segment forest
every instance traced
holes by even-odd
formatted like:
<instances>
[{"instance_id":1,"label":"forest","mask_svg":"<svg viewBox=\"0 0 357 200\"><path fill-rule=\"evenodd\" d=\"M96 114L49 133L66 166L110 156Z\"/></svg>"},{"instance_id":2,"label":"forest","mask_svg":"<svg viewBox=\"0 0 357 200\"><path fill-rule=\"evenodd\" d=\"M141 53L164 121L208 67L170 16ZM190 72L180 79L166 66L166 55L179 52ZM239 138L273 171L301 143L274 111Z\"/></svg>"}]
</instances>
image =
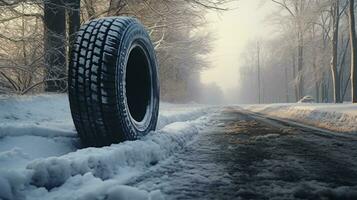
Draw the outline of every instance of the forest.
<instances>
[{"instance_id":1,"label":"forest","mask_svg":"<svg viewBox=\"0 0 357 200\"><path fill-rule=\"evenodd\" d=\"M191 101L199 99L201 94L196 92L205 90L205 86L200 83L199 76L200 71L207 68L207 63L203 57L211 48L212 35L201 30L206 23L204 15L208 10L225 11L226 0L211 1L207 0L184 0L180 1L168 0L151 0L137 1L115 0L84 0L80 1L50 0L0 0L0 94L16 94L20 95L47 92L67 92L67 67L70 48L76 31L80 25L92 19L111 16L132 16L140 20L145 26L150 35L155 48L160 67L159 74L161 85L161 98L166 101L173 102L180 102Z\"/></svg>"},{"instance_id":2,"label":"forest","mask_svg":"<svg viewBox=\"0 0 357 200\"><path fill-rule=\"evenodd\" d=\"M356 102L356 61L355 6L354 1L342 0L273 0L268 3L275 4L277 11L271 14L268 19L269 23L277 27L275 35L268 39L257 39L249 42L244 53L244 67L239 68L243 78L239 96L245 96L245 102L269 103L286 102L296 102L306 95L313 97L316 102L326 102L342 103L343 101Z\"/></svg>"},{"instance_id":3,"label":"forest","mask_svg":"<svg viewBox=\"0 0 357 200\"><path fill-rule=\"evenodd\" d=\"M206 18L207 11L221 13L230 10L240 12L239 8L233 8L230 4L233 0L146 0L142 1L110 0L78 0L74 1L56 0L0 0L0 93L21 95L48 92L67 92L67 71L68 59L75 33L79 26L89 20L102 17L115 16L132 16L137 18L145 25L153 42L159 63L161 99L168 102L182 102L223 103L224 93L216 84L202 84L199 73L211 67L207 57L213 48L212 42L216 39L214 34L205 28L210 25ZM276 10L265 20L276 29L272 37L257 38L247 44L240 61L239 72L241 79L237 88L234 92L238 103L262 103L295 102L307 95L312 96L316 102L330 102L357 101L357 94L353 91L357 82L355 66L356 65L355 9L354 0L265 0L264 4L274 4Z\"/></svg>"}]
</instances>

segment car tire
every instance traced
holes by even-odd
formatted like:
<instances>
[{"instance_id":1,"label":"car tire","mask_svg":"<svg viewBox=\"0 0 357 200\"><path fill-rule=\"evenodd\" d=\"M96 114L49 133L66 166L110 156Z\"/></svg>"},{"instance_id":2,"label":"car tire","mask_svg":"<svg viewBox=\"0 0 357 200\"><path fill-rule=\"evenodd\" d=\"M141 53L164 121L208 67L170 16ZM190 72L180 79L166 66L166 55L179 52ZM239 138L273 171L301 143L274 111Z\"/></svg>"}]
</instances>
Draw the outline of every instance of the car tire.
<instances>
[{"instance_id":1,"label":"car tire","mask_svg":"<svg viewBox=\"0 0 357 200\"><path fill-rule=\"evenodd\" d=\"M70 54L68 80L68 88L70 108L75 127L84 145L98 147L105 146L127 140L135 140L145 135L156 128L159 106L159 86L156 57L152 43L145 29L136 19L128 17L109 17L92 20L84 24L77 33L72 52Z\"/></svg>"}]
</instances>

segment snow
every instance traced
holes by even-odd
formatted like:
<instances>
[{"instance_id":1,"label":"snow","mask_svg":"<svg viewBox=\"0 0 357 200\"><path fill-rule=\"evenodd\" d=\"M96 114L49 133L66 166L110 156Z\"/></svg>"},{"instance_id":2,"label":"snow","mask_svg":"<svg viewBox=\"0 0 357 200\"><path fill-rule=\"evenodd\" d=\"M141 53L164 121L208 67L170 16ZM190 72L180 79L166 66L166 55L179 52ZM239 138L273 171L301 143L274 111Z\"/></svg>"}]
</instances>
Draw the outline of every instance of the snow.
<instances>
[{"instance_id":1,"label":"snow","mask_svg":"<svg viewBox=\"0 0 357 200\"><path fill-rule=\"evenodd\" d=\"M1 109L0 117L1 121L0 132L1 137L9 135L13 136L18 135L18 136L25 135L32 135L49 137L62 136L74 137L75 132L69 109L67 97L64 95L41 95L37 96L9 97L0 97L0 111Z\"/></svg>"},{"instance_id":2,"label":"snow","mask_svg":"<svg viewBox=\"0 0 357 200\"><path fill-rule=\"evenodd\" d=\"M327 104L305 103L298 103L294 104L277 104L255 105L251 105L241 106L250 111L261 113L270 116L282 118L298 122L333 131L347 133L357 133L357 105L348 103L342 104Z\"/></svg>"},{"instance_id":3,"label":"snow","mask_svg":"<svg viewBox=\"0 0 357 200\"><path fill-rule=\"evenodd\" d=\"M61 185L69 178L74 175L90 172L95 176L105 180L114 176L119 177L126 174L125 171L121 173L121 169L129 168L138 170L146 168L168 157L178 150L183 148L184 145L192 139L194 135L198 132L197 128L194 124L201 125L202 119L191 123L179 122L171 124L147 136L141 140L125 142L121 144L111 145L110 147L96 148L88 148L84 149L58 157L53 157L37 160L29 164L27 168L33 170L34 174L31 179L33 184L37 186L44 186L47 188L53 188Z\"/></svg>"},{"instance_id":4,"label":"snow","mask_svg":"<svg viewBox=\"0 0 357 200\"><path fill-rule=\"evenodd\" d=\"M80 142L76 134L69 110L67 95L51 94L44 95L19 97L0 97L0 153L0 199L99 199L103 198L110 199L163 199L161 192L156 190L152 191L145 191L125 184L129 179L142 173L158 163L168 158L194 140L197 133L207 125L210 113L217 108L197 104L183 105L161 103L158 126L158 130L151 133L137 141L130 141L101 148L81 148Z\"/></svg>"},{"instance_id":5,"label":"snow","mask_svg":"<svg viewBox=\"0 0 357 200\"><path fill-rule=\"evenodd\" d=\"M231 143L227 145L224 139L231 133L226 128L228 120L237 120L233 132L243 131L237 138L255 143L280 146L290 139L293 145L296 138L302 138L315 147L320 145L328 147L330 157L346 160L353 160L353 155L341 150L338 139L324 138L307 133L296 135L287 127L279 133L263 127L264 133L244 136L244 127L249 125L248 118L221 115L222 108L195 104L178 104L160 103L158 129L137 141L129 141L101 148L82 148L73 125L66 95L49 94L36 96L14 97L0 96L0 176L0 199L26 199L30 200L45 199L81 199L85 200L110 199L152 199L163 200L181 180L191 180L180 188L192 189L192 184L199 183L204 186L215 184L230 187L232 180L229 173L225 172L226 164L207 161L208 156L226 149L244 154L239 148L250 150L250 146L243 143ZM252 163L249 167L258 169L257 180L264 179L272 182L268 185L260 185L258 190L271 192L271 194L291 194L303 198L319 194L330 194L334 197L343 199L356 196L357 186L331 186L312 177L296 184L283 182L286 186L277 180L287 168L291 169L293 174L305 174L306 166L301 158L285 153L281 159L267 157ZM248 110L270 116L283 118L337 131L351 133L357 133L357 106L350 104L310 104L301 103L293 104L251 105L241 106ZM354 143L347 140L341 144L349 151L354 152ZM223 135L206 128L212 124L227 132ZM254 191L242 186L237 193L248 195ZM285 148L274 148L275 155L281 155ZM173 176L169 177L165 172L172 172ZM244 172L237 169L236 174ZM254 122L251 126L258 126ZM175 195L179 196L180 190ZM216 143L212 139L216 138Z\"/></svg>"},{"instance_id":6,"label":"snow","mask_svg":"<svg viewBox=\"0 0 357 200\"><path fill-rule=\"evenodd\" d=\"M112 199L137 200L152 199L159 200L163 199L161 192L157 190L150 191L150 192L143 190L130 186L124 185L116 179L103 180L94 176L91 173L87 173L83 175L77 175L72 177L64 184L60 187L54 189L50 191L48 191L43 188L39 188L35 190L30 191L27 195L27 199L69 199L90 200L105 199Z\"/></svg>"}]
</instances>

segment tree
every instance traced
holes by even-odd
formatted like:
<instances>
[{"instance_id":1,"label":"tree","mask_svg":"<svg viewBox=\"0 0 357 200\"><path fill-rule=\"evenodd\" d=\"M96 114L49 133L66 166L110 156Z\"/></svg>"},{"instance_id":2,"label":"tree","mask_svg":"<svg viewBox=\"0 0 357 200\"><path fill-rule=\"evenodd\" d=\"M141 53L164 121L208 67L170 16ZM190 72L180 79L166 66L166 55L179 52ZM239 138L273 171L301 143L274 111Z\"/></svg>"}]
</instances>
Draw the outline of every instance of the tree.
<instances>
[{"instance_id":1,"label":"tree","mask_svg":"<svg viewBox=\"0 0 357 200\"><path fill-rule=\"evenodd\" d=\"M0 54L0 93L6 93L25 94L31 91L39 91L39 88L35 87L40 83L43 83L43 56L42 17L42 10L37 1L0 1Z\"/></svg>"},{"instance_id":2,"label":"tree","mask_svg":"<svg viewBox=\"0 0 357 200\"><path fill-rule=\"evenodd\" d=\"M65 5L63 1L53 0L46 0L44 3L44 43L45 63L46 67L46 76L43 78L46 80L45 85L45 91L49 92L64 91L66 88L66 83L65 79L66 75L66 48L64 44L66 43L66 30Z\"/></svg>"},{"instance_id":3,"label":"tree","mask_svg":"<svg viewBox=\"0 0 357 200\"><path fill-rule=\"evenodd\" d=\"M68 11L67 15L68 17L68 23L69 29L68 27L69 43L69 52L71 52L71 48L74 42L75 37L75 33L79 30L80 26L80 0L67 0L66 5L66 7Z\"/></svg>"},{"instance_id":4,"label":"tree","mask_svg":"<svg viewBox=\"0 0 357 200\"><path fill-rule=\"evenodd\" d=\"M352 101L353 103L357 103L357 57L357 46L356 33L355 26L354 7L354 0L350 0L349 3L349 18L350 36L351 56L351 75Z\"/></svg>"},{"instance_id":5,"label":"tree","mask_svg":"<svg viewBox=\"0 0 357 200\"><path fill-rule=\"evenodd\" d=\"M309 16L310 18L309 12L312 6L313 1L309 0L273 0L271 1L277 4L282 8L289 13L291 21L292 21L296 36L297 48L297 77L298 99L302 98L304 94L304 78L303 74L304 56L304 35L310 25Z\"/></svg>"},{"instance_id":6,"label":"tree","mask_svg":"<svg viewBox=\"0 0 357 200\"><path fill-rule=\"evenodd\" d=\"M260 63L260 57L261 47L259 41L257 43L257 73L258 79L257 77L258 85L258 102L260 105L261 101L261 77L260 66L261 68Z\"/></svg>"},{"instance_id":7,"label":"tree","mask_svg":"<svg viewBox=\"0 0 357 200\"><path fill-rule=\"evenodd\" d=\"M339 29L340 13L339 4L340 4L339 0L333 0L331 8L332 26L332 31L333 35L332 38L332 50L331 67L333 83L334 99L335 103L340 103L342 102L341 98L340 83L340 76L337 68L338 52L338 37Z\"/></svg>"},{"instance_id":8,"label":"tree","mask_svg":"<svg viewBox=\"0 0 357 200\"><path fill-rule=\"evenodd\" d=\"M72 44L73 42L75 32L79 29L80 23L80 0L45 0L44 3L44 48L45 58L46 74L44 78L45 80L45 91L50 92L64 92L67 88L67 71L66 67L67 61L67 44ZM66 13L68 17L68 33L66 25L67 23L66 17ZM67 34L69 38L69 42L67 42Z\"/></svg>"}]
</instances>

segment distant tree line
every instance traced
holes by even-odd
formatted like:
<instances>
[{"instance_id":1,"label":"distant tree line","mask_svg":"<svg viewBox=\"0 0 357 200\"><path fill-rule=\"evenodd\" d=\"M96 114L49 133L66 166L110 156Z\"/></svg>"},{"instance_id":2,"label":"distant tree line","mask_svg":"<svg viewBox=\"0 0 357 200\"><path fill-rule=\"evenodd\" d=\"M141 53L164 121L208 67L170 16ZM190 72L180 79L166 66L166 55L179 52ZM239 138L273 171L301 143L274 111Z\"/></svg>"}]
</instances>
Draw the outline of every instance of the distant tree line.
<instances>
[{"instance_id":1,"label":"distant tree line","mask_svg":"<svg viewBox=\"0 0 357 200\"><path fill-rule=\"evenodd\" d=\"M355 5L353 0L271 0L271 2L277 6L278 10L268 20L279 27L276 31L276 35L271 39L263 41L259 41L260 46L257 50L257 41L252 41L247 47L247 52L245 56L245 67L242 67L241 73L246 74L241 91L249 99L257 102L258 96L262 94L263 102L296 102L304 96L309 95L313 96L317 102L331 102L340 103L347 101L357 102L357 70L356 66L357 62L356 51L357 46L355 28ZM257 73L261 75L261 90L257 89L259 84ZM261 66L258 66L258 59L263 60ZM260 73L258 73L257 67L261 68ZM247 91L258 91L254 94ZM257 51L262 52L259 57ZM252 80L257 83L251 84Z\"/></svg>"}]
</instances>

